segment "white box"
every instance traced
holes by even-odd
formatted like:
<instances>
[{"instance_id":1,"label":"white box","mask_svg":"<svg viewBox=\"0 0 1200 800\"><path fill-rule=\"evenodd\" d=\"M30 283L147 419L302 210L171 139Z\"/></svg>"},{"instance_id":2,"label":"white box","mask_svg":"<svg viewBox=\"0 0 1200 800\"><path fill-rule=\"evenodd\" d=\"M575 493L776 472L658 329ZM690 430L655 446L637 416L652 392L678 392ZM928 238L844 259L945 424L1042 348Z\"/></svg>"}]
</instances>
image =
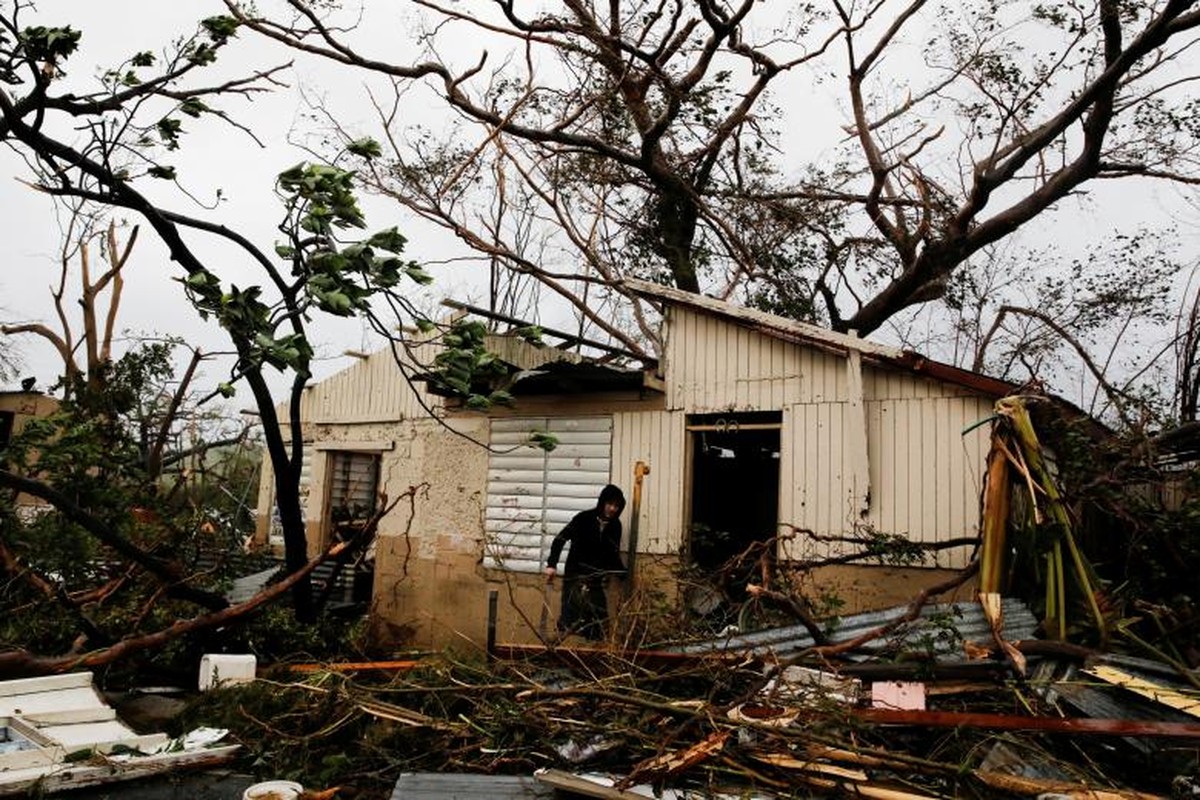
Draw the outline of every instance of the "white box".
<instances>
[{"instance_id":1,"label":"white box","mask_svg":"<svg viewBox=\"0 0 1200 800\"><path fill-rule=\"evenodd\" d=\"M199 673L199 690L206 691L219 686L253 681L256 676L256 656L249 654L206 654L201 657Z\"/></svg>"},{"instance_id":2,"label":"white box","mask_svg":"<svg viewBox=\"0 0 1200 800\"><path fill-rule=\"evenodd\" d=\"M872 704L873 708L908 710L926 710L926 693L924 684L917 682L889 681L877 681L872 684Z\"/></svg>"}]
</instances>

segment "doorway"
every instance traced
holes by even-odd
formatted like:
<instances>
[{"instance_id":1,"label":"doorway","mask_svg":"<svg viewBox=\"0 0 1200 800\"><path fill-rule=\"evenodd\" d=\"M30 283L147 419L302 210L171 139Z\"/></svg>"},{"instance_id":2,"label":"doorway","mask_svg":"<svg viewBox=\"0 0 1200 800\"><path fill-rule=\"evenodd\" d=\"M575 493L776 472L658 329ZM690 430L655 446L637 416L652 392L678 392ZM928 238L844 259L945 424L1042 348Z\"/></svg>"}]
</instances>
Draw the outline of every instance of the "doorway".
<instances>
[{"instance_id":1,"label":"doorway","mask_svg":"<svg viewBox=\"0 0 1200 800\"><path fill-rule=\"evenodd\" d=\"M718 570L733 558L744 553L755 543L768 541L776 534L779 499L781 412L746 412L742 413L690 415L687 421L691 483L688 554L691 564L703 571ZM744 584L744 578L733 582Z\"/></svg>"}]
</instances>

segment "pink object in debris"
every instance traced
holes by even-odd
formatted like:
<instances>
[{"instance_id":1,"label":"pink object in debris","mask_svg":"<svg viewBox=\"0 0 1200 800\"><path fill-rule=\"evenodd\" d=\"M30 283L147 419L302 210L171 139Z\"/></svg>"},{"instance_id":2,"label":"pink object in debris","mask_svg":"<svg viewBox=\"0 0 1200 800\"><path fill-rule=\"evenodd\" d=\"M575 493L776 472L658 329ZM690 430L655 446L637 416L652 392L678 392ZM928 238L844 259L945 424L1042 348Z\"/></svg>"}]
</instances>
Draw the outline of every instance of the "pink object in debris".
<instances>
[{"instance_id":1,"label":"pink object in debris","mask_svg":"<svg viewBox=\"0 0 1200 800\"><path fill-rule=\"evenodd\" d=\"M926 710L926 696L924 683L916 682L878 681L872 683L871 694L873 708L908 710Z\"/></svg>"}]
</instances>

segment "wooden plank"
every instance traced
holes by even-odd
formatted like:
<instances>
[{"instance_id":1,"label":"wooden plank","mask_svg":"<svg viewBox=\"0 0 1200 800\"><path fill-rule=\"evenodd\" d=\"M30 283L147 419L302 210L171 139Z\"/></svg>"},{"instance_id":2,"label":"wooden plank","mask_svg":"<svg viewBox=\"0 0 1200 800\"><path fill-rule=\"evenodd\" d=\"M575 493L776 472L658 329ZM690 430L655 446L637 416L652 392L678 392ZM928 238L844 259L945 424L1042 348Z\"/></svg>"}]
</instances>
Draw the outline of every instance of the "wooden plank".
<instances>
[{"instance_id":1,"label":"wooden plank","mask_svg":"<svg viewBox=\"0 0 1200 800\"><path fill-rule=\"evenodd\" d=\"M412 773L399 776L394 786L391 796L392 800L476 800L481 797L490 800L524 800L541 798L548 800L558 795L553 788L527 776L504 776L469 774Z\"/></svg>"},{"instance_id":2,"label":"wooden plank","mask_svg":"<svg viewBox=\"0 0 1200 800\"><path fill-rule=\"evenodd\" d=\"M0 773L0 797L23 796L35 788L43 794L112 783L171 772L178 769L195 769L219 766L232 760L240 746L231 745L222 747L155 755L121 760L110 758L100 765L78 764L57 764L52 767Z\"/></svg>"},{"instance_id":3,"label":"wooden plank","mask_svg":"<svg viewBox=\"0 0 1200 800\"><path fill-rule=\"evenodd\" d=\"M90 687L92 683L92 672L77 672L64 674L21 679L17 679L0 682L0 697L17 695L59 691L65 689L84 687Z\"/></svg>"},{"instance_id":4,"label":"wooden plank","mask_svg":"<svg viewBox=\"0 0 1200 800\"><path fill-rule=\"evenodd\" d=\"M564 771L552 769L535 771L535 778L540 782L551 787L594 798L625 800L632 798L641 800L648 795L617 789L611 785L607 785L599 781L606 780L599 777L590 777L578 776Z\"/></svg>"},{"instance_id":5,"label":"wooden plank","mask_svg":"<svg viewBox=\"0 0 1200 800\"><path fill-rule=\"evenodd\" d=\"M94 708L73 709L58 711L45 711L20 715L20 719L25 722L36 727L107 721L116 719L116 711L110 707L98 707Z\"/></svg>"},{"instance_id":6,"label":"wooden plank","mask_svg":"<svg viewBox=\"0 0 1200 800\"><path fill-rule=\"evenodd\" d=\"M391 661L326 663L310 663L282 665L279 670L300 673L357 671L372 670L386 670L405 671L420 666L423 662L416 660L395 660Z\"/></svg>"},{"instance_id":7,"label":"wooden plank","mask_svg":"<svg viewBox=\"0 0 1200 800\"><path fill-rule=\"evenodd\" d=\"M1115 719L1036 717L982 713L934 711L917 711L874 709L862 709L853 712L857 718L880 724L911 725L925 727L963 727L996 730L1030 730L1065 733L1129 736L1155 736L1200 739L1200 724Z\"/></svg>"},{"instance_id":8,"label":"wooden plank","mask_svg":"<svg viewBox=\"0 0 1200 800\"><path fill-rule=\"evenodd\" d=\"M1107 665L1097 665L1090 668L1081 669L1081 672L1140 695L1153 701L1167 706L1194 717L1200 718L1200 698L1194 693L1188 693L1171 688Z\"/></svg>"}]
</instances>

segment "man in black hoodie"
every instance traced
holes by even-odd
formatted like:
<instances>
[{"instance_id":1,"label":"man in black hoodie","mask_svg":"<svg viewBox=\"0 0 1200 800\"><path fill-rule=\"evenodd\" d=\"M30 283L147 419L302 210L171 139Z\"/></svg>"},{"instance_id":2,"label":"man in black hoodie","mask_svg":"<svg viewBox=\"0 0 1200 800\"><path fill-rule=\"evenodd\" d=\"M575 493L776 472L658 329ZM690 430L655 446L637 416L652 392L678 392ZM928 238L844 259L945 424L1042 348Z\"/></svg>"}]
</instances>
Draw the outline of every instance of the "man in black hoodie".
<instances>
[{"instance_id":1,"label":"man in black hoodie","mask_svg":"<svg viewBox=\"0 0 1200 800\"><path fill-rule=\"evenodd\" d=\"M566 543L571 544L565 563L561 612L557 627L562 634L577 633L592 640L604 638L608 614L605 584L608 575L625 575L625 568L619 555L622 527L619 517L625 505L625 498L619 487L609 484L600 492L596 507L576 514L552 542L545 572L547 582L551 583L557 573L558 560Z\"/></svg>"}]
</instances>

